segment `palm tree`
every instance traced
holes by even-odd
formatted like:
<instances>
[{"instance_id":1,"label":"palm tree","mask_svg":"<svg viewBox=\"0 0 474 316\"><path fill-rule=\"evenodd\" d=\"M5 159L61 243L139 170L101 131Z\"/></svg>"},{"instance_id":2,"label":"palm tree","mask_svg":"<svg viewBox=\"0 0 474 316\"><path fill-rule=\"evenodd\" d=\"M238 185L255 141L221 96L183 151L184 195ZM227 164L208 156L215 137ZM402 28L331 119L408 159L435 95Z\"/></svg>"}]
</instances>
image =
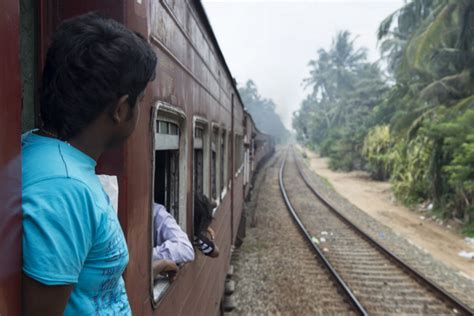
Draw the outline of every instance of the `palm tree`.
<instances>
[{"instance_id":1,"label":"palm tree","mask_svg":"<svg viewBox=\"0 0 474 316\"><path fill-rule=\"evenodd\" d=\"M380 25L378 34L381 50L387 60L396 80L396 86L392 89L405 92L388 102L396 107L391 124L398 129L399 144L409 144L428 136L430 145L430 157L429 166L425 166L425 172L431 186L431 197L435 202L435 206L439 204L442 196L452 199L458 189L447 184L446 180L449 176L444 172L452 162L454 155L453 148L446 147L444 136L440 133L433 132L438 122L450 122L464 115L467 109L474 106L474 0L412 0L384 20Z\"/></svg>"},{"instance_id":2,"label":"palm tree","mask_svg":"<svg viewBox=\"0 0 474 316\"><path fill-rule=\"evenodd\" d=\"M409 82L414 80L425 84L420 94L422 101L434 101L439 104L452 100L461 99L471 94L472 79L471 70L474 64L474 29L473 25L474 13L474 2L470 0L413 0L384 20L379 27L378 36L382 53L387 59L392 70L397 70L396 76L402 81Z\"/></svg>"},{"instance_id":3,"label":"palm tree","mask_svg":"<svg viewBox=\"0 0 474 316\"><path fill-rule=\"evenodd\" d=\"M355 38L352 39L349 31L340 31L333 40L329 52L321 48L318 52L318 59L309 61L310 71L310 77L304 80L305 86L312 86L314 95L322 99L326 98L332 101L336 101L338 91L352 88L355 77L354 75L357 71L361 63L365 62L367 55L367 50L364 48L355 48Z\"/></svg>"},{"instance_id":4,"label":"palm tree","mask_svg":"<svg viewBox=\"0 0 474 316\"><path fill-rule=\"evenodd\" d=\"M407 44L423 23L428 20L447 3L448 0L412 0L383 20L378 29L377 35L380 45L382 56L386 58L389 63L389 70L393 72L400 67Z\"/></svg>"},{"instance_id":5,"label":"palm tree","mask_svg":"<svg viewBox=\"0 0 474 316\"><path fill-rule=\"evenodd\" d=\"M297 132L298 138L320 146L320 154L333 154L331 161L335 161L339 156L349 152L354 153L355 160L347 159L341 168L350 169L360 165L358 141L367 123L370 111L381 99L386 90L386 86L382 78L382 74L378 66L367 62L366 48L356 48L355 39L347 30L336 33L329 50L321 49L317 52L317 59L309 61L310 75L303 83L312 88L311 92L302 103L299 111L293 115L293 126Z\"/></svg>"}]
</instances>

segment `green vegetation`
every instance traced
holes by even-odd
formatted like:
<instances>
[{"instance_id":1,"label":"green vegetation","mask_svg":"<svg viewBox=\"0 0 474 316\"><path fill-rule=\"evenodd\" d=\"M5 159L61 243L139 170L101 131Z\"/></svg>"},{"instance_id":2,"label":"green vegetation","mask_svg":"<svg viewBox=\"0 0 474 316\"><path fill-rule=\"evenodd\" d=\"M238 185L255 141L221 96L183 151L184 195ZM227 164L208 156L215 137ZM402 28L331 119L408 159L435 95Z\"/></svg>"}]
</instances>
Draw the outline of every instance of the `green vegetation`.
<instances>
[{"instance_id":1,"label":"green vegetation","mask_svg":"<svg viewBox=\"0 0 474 316\"><path fill-rule=\"evenodd\" d=\"M368 131L363 143L362 154L367 162L366 168L375 180L386 180L389 176L391 171L392 151L391 153L392 143L390 132L389 125L377 125Z\"/></svg>"},{"instance_id":2,"label":"green vegetation","mask_svg":"<svg viewBox=\"0 0 474 316\"><path fill-rule=\"evenodd\" d=\"M474 221L464 225L464 226L462 230L463 235L471 237L474 237Z\"/></svg>"},{"instance_id":3,"label":"green vegetation","mask_svg":"<svg viewBox=\"0 0 474 316\"><path fill-rule=\"evenodd\" d=\"M252 80L248 80L244 87L239 87L239 92L246 109L252 116L258 129L267 134L274 136L276 141L279 143L285 142L289 136L289 131L284 126L279 116L275 111L275 103L270 99L263 98L259 93L256 85Z\"/></svg>"},{"instance_id":4,"label":"green vegetation","mask_svg":"<svg viewBox=\"0 0 474 316\"><path fill-rule=\"evenodd\" d=\"M329 51L322 49L318 51L318 58L309 62L311 76L304 82L313 90L303 102L300 110L293 115L293 126L297 132L297 139L308 145L317 146L322 155L330 157L330 164L332 168L346 170L359 169L363 167L364 161L362 154L363 141L370 125L369 117L388 90L381 71L377 65L366 61L366 49L355 49L353 40L348 30L337 34Z\"/></svg>"},{"instance_id":5,"label":"green vegetation","mask_svg":"<svg viewBox=\"0 0 474 316\"><path fill-rule=\"evenodd\" d=\"M434 212L446 218L457 217L465 222L467 234L473 234L474 205L474 2L470 0L411 0L383 21L377 31L382 55L388 67L388 73L384 74L375 63L368 63L364 48L356 49L353 37L346 31L337 34L330 49L318 51L317 58L309 62L310 76L305 82L312 91L302 103L299 111L294 113L293 126L297 132L297 139L309 147L317 149L321 155L330 157L330 168L346 170L360 169L367 170L375 180L391 179L395 196L407 204L433 203Z\"/></svg>"}]
</instances>

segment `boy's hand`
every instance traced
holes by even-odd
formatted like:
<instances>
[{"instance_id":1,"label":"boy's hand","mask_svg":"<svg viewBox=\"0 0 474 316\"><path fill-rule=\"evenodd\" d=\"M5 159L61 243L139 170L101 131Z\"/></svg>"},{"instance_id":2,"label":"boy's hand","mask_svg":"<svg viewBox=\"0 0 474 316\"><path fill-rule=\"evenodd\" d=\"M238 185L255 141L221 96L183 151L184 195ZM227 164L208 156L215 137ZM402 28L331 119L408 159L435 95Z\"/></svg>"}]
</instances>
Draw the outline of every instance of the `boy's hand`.
<instances>
[{"instance_id":1,"label":"boy's hand","mask_svg":"<svg viewBox=\"0 0 474 316\"><path fill-rule=\"evenodd\" d=\"M215 233L211 227L208 227L207 231L209 234L211 241L214 241L215 237Z\"/></svg>"},{"instance_id":2,"label":"boy's hand","mask_svg":"<svg viewBox=\"0 0 474 316\"><path fill-rule=\"evenodd\" d=\"M215 247L213 251L209 256L212 258L216 258L218 257L220 252L219 253L219 249L217 245L214 245L214 247Z\"/></svg>"},{"instance_id":3,"label":"boy's hand","mask_svg":"<svg viewBox=\"0 0 474 316\"><path fill-rule=\"evenodd\" d=\"M162 275L169 278L170 282L174 282L176 279L176 275L178 271L178 268L176 264L172 261L163 259L163 260L154 261L153 264L153 275L155 279L157 275Z\"/></svg>"}]
</instances>

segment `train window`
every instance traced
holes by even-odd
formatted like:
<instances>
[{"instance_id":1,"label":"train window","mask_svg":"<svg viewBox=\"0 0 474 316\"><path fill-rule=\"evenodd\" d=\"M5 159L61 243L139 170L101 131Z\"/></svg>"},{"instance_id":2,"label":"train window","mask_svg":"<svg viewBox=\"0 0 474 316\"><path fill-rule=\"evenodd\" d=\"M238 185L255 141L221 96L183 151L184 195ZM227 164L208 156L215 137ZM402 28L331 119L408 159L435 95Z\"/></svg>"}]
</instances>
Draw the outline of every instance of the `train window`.
<instances>
[{"instance_id":1,"label":"train window","mask_svg":"<svg viewBox=\"0 0 474 316\"><path fill-rule=\"evenodd\" d=\"M227 158L226 141L227 139L225 130L223 130L219 141L220 143L220 164L219 162L220 168L219 167L220 172L220 176L219 180L220 188L221 200L224 197L227 191L226 182L227 184L227 173L228 169L227 164L228 159Z\"/></svg>"},{"instance_id":2,"label":"train window","mask_svg":"<svg viewBox=\"0 0 474 316\"><path fill-rule=\"evenodd\" d=\"M171 213L183 230L186 231L186 166L187 156L185 115L179 110L160 102L153 109L152 119L153 124L153 142L154 164L152 188L153 196L151 201L164 205L167 211ZM169 287L168 279L160 277L154 280L152 276L151 291L153 299L154 307ZM153 220L151 220L151 241L153 244L154 236ZM152 250L154 245L150 244L150 250ZM151 211L151 219L154 215Z\"/></svg>"},{"instance_id":3,"label":"train window","mask_svg":"<svg viewBox=\"0 0 474 316\"><path fill-rule=\"evenodd\" d=\"M210 157L209 148L209 141L208 124L206 120L195 116L194 123L194 175L193 173L194 180L193 182L194 186L194 190L199 193L209 196L210 189L209 186L209 167L210 163L209 161Z\"/></svg>"},{"instance_id":4,"label":"train window","mask_svg":"<svg viewBox=\"0 0 474 316\"><path fill-rule=\"evenodd\" d=\"M228 165L227 170L228 174L227 178L228 183L228 187L230 190L231 180L231 176L228 175L233 173L232 172L232 133L228 133L227 152L228 157L227 160Z\"/></svg>"},{"instance_id":5,"label":"train window","mask_svg":"<svg viewBox=\"0 0 474 316\"><path fill-rule=\"evenodd\" d=\"M234 161L234 169L237 175L240 173L243 165L244 158L244 154L243 137L240 135L236 135L235 138L235 149L234 154L235 152Z\"/></svg>"},{"instance_id":6,"label":"train window","mask_svg":"<svg viewBox=\"0 0 474 316\"><path fill-rule=\"evenodd\" d=\"M248 181L249 183L250 171L250 145L249 140L247 135L245 135L244 138L244 146L245 144L244 153L244 185L247 185Z\"/></svg>"},{"instance_id":7,"label":"train window","mask_svg":"<svg viewBox=\"0 0 474 316\"><path fill-rule=\"evenodd\" d=\"M218 195L217 188L218 182L217 184L218 179L217 175L218 163L218 158L217 154L218 148L219 133L219 129L216 127L213 128L211 143L211 186L210 184L211 190L211 196L213 200L218 201Z\"/></svg>"},{"instance_id":8,"label":"train window","mask_svg":"<svg viewBox=\"0 0 474 316\"><path fill-rule=\"evenodd\" d=\"M196 193L204 194L204 164L203 141L203 129L200 127L196 127L194 137L194 189Z\"/></svg>"},{"instance_id":9,"label":"train window","mask_svg":"<svg viewBox=\"0 0 474 316\"><path fill-rule=\"evenodd\" d=\"M157 133L162 134L167 134L168 132L168 127L169 123L165 121L158 121L157 128Z\"/></svg>"},{"instance_id":10,"label":"train window","mask_svg":"<svg viewBox=\"0 0 474 316\"><path fill-rule=\"evenodd\" d=\"M160 163L156 165L155 174L155 188L154 192L155 202L164 205L168 211L172 214L175 219L179 222L179 152L176 150L169 150L165 151L157 151L155 157Z\"/></svg>"},{"instance_id":11,"label":"train window","mask_svg":"<svg viewBox=\"0 0 474 316\"><path fill-rule=\"evenodd\" d=\"M155 176L154 197L154 201L165 206L168 211L172 214L179 224L179 166L179 129L177 125L173 123L159 120L157 125L158 125L157 137L155 139Z\"/></svg>"}]
</instances>

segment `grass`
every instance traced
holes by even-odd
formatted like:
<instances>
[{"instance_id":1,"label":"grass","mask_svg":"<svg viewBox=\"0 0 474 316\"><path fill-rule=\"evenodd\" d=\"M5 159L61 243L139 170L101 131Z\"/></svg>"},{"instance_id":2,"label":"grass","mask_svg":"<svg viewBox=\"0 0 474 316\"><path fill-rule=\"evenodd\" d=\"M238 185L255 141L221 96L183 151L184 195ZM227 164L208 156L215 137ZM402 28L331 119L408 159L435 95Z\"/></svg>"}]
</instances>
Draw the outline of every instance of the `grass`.
<instances>
[{"instance_id":1,"label":"grass","mask_svg":"<svg viewBox=\"0 0 474 316\"><path fill-rule=\"evenodd\" d=\"M326 178L319 175L317 176L323 181L326 186L334 190L335 190L331 182Z\"/></svg>"},{"instance_id":2,"label":"grass","mask_svg":"<svg viewBox=\"0 0 474 316\"><path fill-rule=\"evenodd\" d=\"M462 230L462 234L467 237L474 237L474 221L471 221L471 222L464 225Z\"/></svg>"},{"instance_id":3,"label":"grass","mask_svg":"<svg viewBox=\"0 0 474 316\"><path fill-rule=\"evenodd\" d=\"M435 217L443 220L447 218L447 214L444 207L436 207L438 208L433 208L433 210L431 212Z\"/></svg>"},{"instance_id":4,"label":"grass","mask_svg":"<svg viewBox=\"0 0 474 316\"><path fill-rule=\"evenodd\" d=\"M335 190L331 182L326 178L322 176L315 171L313 171L310 167L311 158L308 156L307 152L303 149L301 152L301 154L303 158L303 160L306 165L310 170L313 173L328 187L334 190ZM312 151L315 152L313 150L307 147L306 146L306 150Z\"/></svg>"}]
</instances>

